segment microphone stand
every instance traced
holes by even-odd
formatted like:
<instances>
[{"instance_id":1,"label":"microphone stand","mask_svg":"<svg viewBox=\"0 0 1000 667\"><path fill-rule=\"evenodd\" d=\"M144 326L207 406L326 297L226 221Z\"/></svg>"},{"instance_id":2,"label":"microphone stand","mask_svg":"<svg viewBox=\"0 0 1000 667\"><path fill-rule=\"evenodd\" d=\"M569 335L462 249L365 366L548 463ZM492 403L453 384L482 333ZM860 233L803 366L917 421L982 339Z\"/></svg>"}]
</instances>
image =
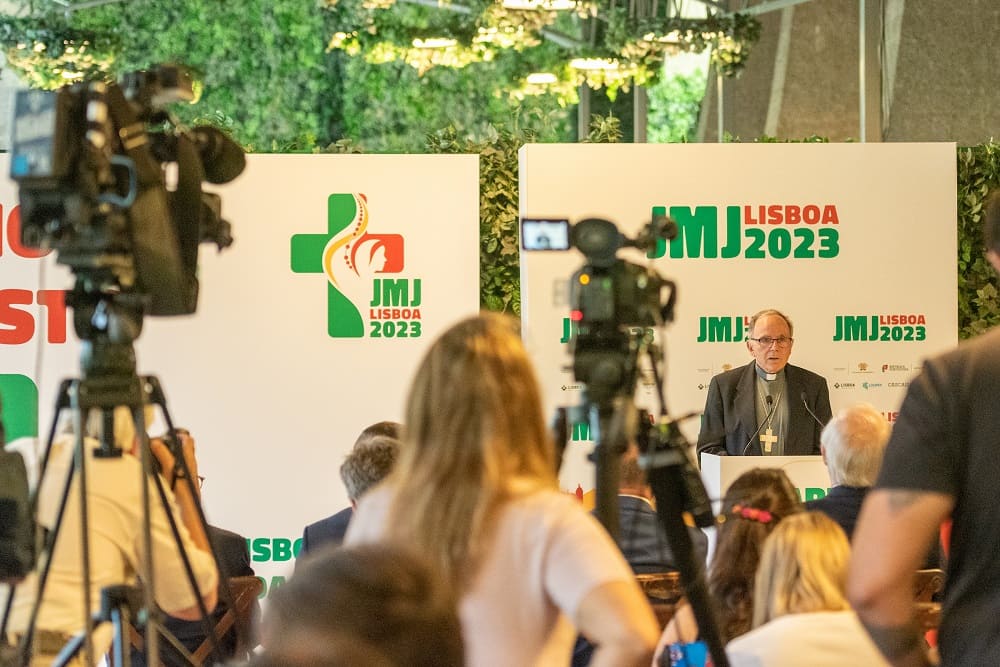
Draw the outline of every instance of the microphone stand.
<instances>
[{"instance_id":1,"label":"microphone stand","mask_svg":"<svg viewBox=\"0 0 1000 667\"><path fill-rule=\"evenodd\" d=\"M765 399L768 407L768 411L755 431L751 436L741 452L741 456L745 456L747 451L755 438L760 432L771 417L778 406L774 401L772 395L767 395Z\"/></svg>"},{"instance_id":2,"label":"microphone stand","mask_svg":"<svg viewBox=\"0 0 1000 667\"><path fill-rule=\"evenodd\" d=\"M803 390L800 395L800 397L804 407L809 414L816 422L819 426L821 430L825 428L825 425L810 408L808 404L806 392L807 391Z\"/></svg>"}]
</instances>

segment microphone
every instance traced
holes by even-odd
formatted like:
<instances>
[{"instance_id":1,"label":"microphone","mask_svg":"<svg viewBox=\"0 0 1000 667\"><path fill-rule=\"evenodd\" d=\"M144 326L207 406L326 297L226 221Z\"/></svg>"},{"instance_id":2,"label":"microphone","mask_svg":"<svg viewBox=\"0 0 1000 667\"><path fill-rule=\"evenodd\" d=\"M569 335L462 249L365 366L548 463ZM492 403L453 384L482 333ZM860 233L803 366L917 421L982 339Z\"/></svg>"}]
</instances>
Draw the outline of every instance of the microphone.
<instances>
[{"instance_id":1,"label":"microphone","mask_svg":"<svg viewBox=\"0 0 1000 667\"><path fill-rule=\"evenodd\" d=\"M191 129L188 134L200 153L206 180L214 184L224 184L234 179L245 169L245 155L243 149L235 142L218 129L210 126L198 126Z\"/></svg>"},{"instance_id":2,"label":"microphone","mask_svg":"<svg viewBox=\"0 0 1000 667\"><path fill-rule=\"evenodd\" d=\"M740 454L745 456L748 449L769 419L777 407L771 395L766 395L765 399L768 410L764 418L762 419L760 424L754 433L750 438Z\"/></svg>"},{"instance_id":3,"label":"microphone","mask_svg":"<svg viewBox=\"0 0 1000 667\"><path fill-rule=\"evenodd\" d=\"M801 400L806 410L813 418L820 427L821 429L825 428L825 424L820 420L810 408L808 404L806 392L807 391L803 390L800 395Z\"/></svg>"}]
</instances>

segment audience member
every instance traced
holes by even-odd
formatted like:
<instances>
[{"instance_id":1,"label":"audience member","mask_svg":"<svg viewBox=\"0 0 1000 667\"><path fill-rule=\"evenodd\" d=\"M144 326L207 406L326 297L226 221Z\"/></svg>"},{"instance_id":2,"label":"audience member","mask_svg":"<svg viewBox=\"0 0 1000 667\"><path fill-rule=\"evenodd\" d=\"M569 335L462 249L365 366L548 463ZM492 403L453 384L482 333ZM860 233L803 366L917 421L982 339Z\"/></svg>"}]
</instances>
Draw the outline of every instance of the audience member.
<instances>
[{"instance_id":1,"label":"audience member","mask_svg":"<svg viewBox=\"0 0 1000 667\"><path fill-rule=\"evenodd\" d=\"M751 626L753 602L753 581L758 565L763 542L781 520L803 510L795 489L783 470L756 468L743 473L731 484L724 497L720 515L716 546L708 572L707 583L710 600L714 604L720 637L724 643L747 632ZM690 605L681 605L663 632L657 652L657 659L665 648L675 642L689 643L699 639L700 633Z\"/></svg>"},{"instance_id":2,"label":"audience member","mask_svg":"<svg viewBox=\"0 0 1000 667\"><path fill-rule=\"evenodd\" d=\"M103 587L134 582L143 562L144 544L142 487L143 483L142 465L138 457L138 443L130 409L120 406L113 411L113 436L109 433L107 450L120 446L120 455L95 456L102 422L100 411L92 411L84 447L86 452L91 614L98 611ZM49 665L72 635L83 630L84 604L81 541L79 474L74 476L55 546L51 555L51 566L36 624L33 665ZM164 508L154 492L151 502L150 518L153 547L155 593L160 607L175 617L191 620L201 618L198 599L189 582ZM197 584L198 594L209 611L216 607L218 576L197 511L198 500L183 483L171 490L168 482L167 495L184 550L188 553ZM75 437L66 433L55 440L39 494L38 521L51 531L67 477L72 467ZM37 592L37 579L33 574L16 591L10 629L16 634L24 633ZM93 634L95 657L107 652L112 638L111 624L103 623ZM151 443L151 450L164 471L173 471L174 458L163 443ZM193 443L182 451L190 472L197 475Z\"/></svg>"},{"instance_id":3,"label":"audience member","mask_svg":"<svg viewBox=\"0 0 1000 667\"><path fill-rule=\"evenodd\" d=\"M210 615L210 622L214 627L228 610L228 603L222 589L226 586L228 577L254 576L247 540L244 536L209 524L208 535L218 561L220 576L218 602L215 609ZM195 652L208 637L203 619L187 620L168 615L164 620L165 629L191 653ZM238 659L244 660L249 656L236 654L237 642L237 630L234 624L220 639L218 649L222 660ZM160 641L160 660L168 667L187 667L190 663L166 641ZM192 460L195 441L185 429L175 429L179 442L184 449L192 448ZM133 667L142 667L147 664L144 651L135 651L131 653ZM168 484L175 486L184 482L173 478L172 458L167 461L170 465L163 468ZM198 481L195 488L200 503L202 476L195 476ZM256 644L256 636L245 637L245 645L252 646ZM151 446L158 449L163 440L158 438L151 441ZM254 619L259 619L259 605L255 601Z\"/></svg>"},{"instance_id":4,"label":"audience member","mask_svg":"<svg viewBox=\"0 0 1000 667\"><path fill-rule=\"evenodd\" d=\"M407 398L405 439L400 461L387 481L363 497L347 534L347 544L386 540L407 545L428 556L461 598L460 613L466 644L466 663L479 666L504 665L567 664L575 635L563 615L596 644L594 665L648 665L658 630L653 614L621 552L597 521L572 497L558 491L554 468L554 449L543 417L539 385L518 333L516 320L490 312L454 325L432 344L419 366Z\"/></svg>"},{"instance_id":5,"label":"audience member","mask_svg":"<svg viewBox=\"0 0 1000 667\"><path fill-rule=\"evenodd\" d=\"M619 510L619 530L618 545L635 574L651 574L677 571L677 567L667 537L651 500L653 496L638 458L638 448L631 445L621 459L618 500ZM576 667L590 664L594 647L585 637L579 636L575 645L571 665ZM708 537L699 529L691 527L689 531L696 558L704 564L707 555Z\"/></svg>"},{"instance_id":6,"label":"audience member","mask_svg":"<svg viewBox=\"0 0 1000 667\"><path fill-rule=\"evenodd\" d=\"M621 461L618 499L620 534L617 543L635 574L643 574L673 571L677 568L667 537L651 501L653 494L646 480L646 475L639 463L637 449L633 446L627 450ZM696 557L704 564L707 555L708 539L704 532L692 526L689 530Z\"/></svg>"},{"instance_id":7,"label":"audience member","mask_svg":"<svg viewBox=\"0 0 1000 667\"><path fill-rule=\"evenodd\" d=\"M340 470L341 478L347 488L350 506L332 515L305 527L299 557L303 556L325 544L341 544L361 493L357 492L353 494L345 478L345 461ZM402 427L398 422L382 421L368 426L360 433L353 446L352 450L376 438L396 440L400 440ZM389 466L379 465L366 466L358 475L353 475L356 480L360 475L368 480L363 491L381 481L387 474L395 458L395 454L391 461L381 460Z\"/></svg>"},{"instance_id":8,"label":"audience member","mask_svg":"<svg viewBox=\"0 0 1000 667\"><path fill-rule=\"evenodd\" d=\"M885 418L869 404L859 404L839 411L828 423L821 434L821 453L830 477L831 489L826 497L806 502L806 509L824 512L841 526L848 538L852 537L856 521L864 499L877 477L891 429Z\"/></svg>"},{"instance_id":9,"label":"audience member","mask_svg":"<svg viewBox=\"0 0 1000 667\"><path fill-rule=\"evenodd\" d=\"M832 487L826 497L806 502L806 509L820 511L826 514L841 526L849 540L853 539L855 525L865 498L878 476L887 442L891 433L891 427L881 414L868 404L859 404L840 411L827 425L822 434L822 452L830 477ZM935 540L921 566L926 569L940 569L943 564L943 552L939 540Z\"/></svg>"},{"instance_id":10,"label":"audience member","mask_svg":"<svg viewBox=\"0 0 1000 667\"><path fill-rule=\"evenodd\" d=\"M452 589L436 575L429 563L405 549L383 544L340 547L329 545L305 558L293 576L269 597L262 627L264 652L251 663L257 666L271 665L287 667L330 665L359 667L462 667L464 654L461 626Z\"/></svg>"},{"instance_id":11,"label":"audience member","mask_svg":"<svg viewBox=\"0 0 1000 667\"><path fill-rule=\"evenodd\" d=\"M865 501L856 532L849 587L850 599L880 650L895 665L923 665L929 663L914 615L913 577L928 546L934 542L944 519L952 518L948 570L938 640L943 665L1000 665L1000 635L997 631L997 611L1000 607L1000 569L996 557L1000 541L1000 514L996 506L998 470L997 437L1000 415L996 404L1000 389L1000 328L996 328L924 363L921 373L911 382L899 411L878 481ZM1000 189L995 189L986 197L982 212L987 261L1000 273Z\"/></svg>"},{"instance_id":12,"label":"audience member","mask_svg":"<svg viewBox=\"0 0 1000 667\"><path fill-rule=\"evenodd\" d=\"M839 667L844 664L871 667L887 665L846 600L845 588L850 548L843 530L822 512L804 512L783 520L765 541L759 567L755 578L753 624L754 629L728 643L727 654L732 667Z\"/></svg>"}]
</instances>

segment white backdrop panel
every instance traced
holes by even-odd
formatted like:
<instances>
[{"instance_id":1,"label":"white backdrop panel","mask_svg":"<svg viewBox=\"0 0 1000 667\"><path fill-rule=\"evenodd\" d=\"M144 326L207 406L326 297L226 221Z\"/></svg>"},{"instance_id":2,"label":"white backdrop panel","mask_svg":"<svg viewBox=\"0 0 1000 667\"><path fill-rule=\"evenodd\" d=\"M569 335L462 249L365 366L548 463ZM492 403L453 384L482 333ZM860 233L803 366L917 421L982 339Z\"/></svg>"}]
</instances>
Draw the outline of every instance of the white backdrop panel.
<instances>
[{"instance_id":1,"label":"white backdrop panel","mask_svg":"<svg viewBox=\"0 0 1000 667\"><path fill-rule=\"evenodd\" d=\"M232 222L235 244L223 253L202 245L200 265L201 295L196 315L180 317L146 317L144 331L136 347L140 373L159 376L176 424L189 428L196 438L206 511L212 523L241 533L253 540L254 568L269 581L291 570L287 555L305 525L347 506L337 469L359 431L372 421L401 420L405 390L419 357L433 338L458 318L478 312L478 156L418 156L250 155L244 175L221 189L224 217ZM292 238L297 235L325 235L328 230L328 197L335 193L364 193L369 215L367 232L388 249L375 252L371 243L355 258L361 269L351 285L340 275L341 291L349 295L364 319L364 338L341 338L328 335L327 276L292 271ZM40 343L42 332L21 345L0 345L0 372L34 377L39 389L41 431L47 431L58 381L79 374L77 341L70 325L66 344ZM409 337L373 337L369 317L374 279L405 279L411 293L420 280L419 319L410 312L406 327ZM70 274L51 260L20 259L4 244L0 262L2 288L38 289L40 264L46 265L45 286L56 290L72 286ZM7 156L0 156L0 196L5 222L18 201L15 184L7 180ZM40 344L44 356L39 373L33 363ZM18 307L35 313L37 306Z\"/></svg>"},{"instance_id":2,"label":"white backdrop panel","mask_svg":"<svg viewBox=\"0 0 1000 667\"><path fill-rule=\"evenodd\" d=\"M793 319L795 344L790 361L826 376L834 410L857 401L870 402L892 421L908 382L926 356L954 345L957 339L956 252L956 161L954 144L754 144L582 145L528 145L521 150L521 215L527 217L607 218L631 237L649 220L654 207L663 206L678 219L695 214L708 216L704 229L717 234L717 245L707 241L698 251L649 259L634 251L622 255L652 266L664 276L676 280L679 292L675 321L667 330L665 362L668 408L673 415L702 410L709 381L716 373L751 361L743 342L742 319L765 307L779 308ZM547 409L579 403L580 393L569 370L568 346L561 342L567 309L567 278L584 263L581 253L522 253L522 306L525 338L546 388ZM561 479L565 488L592 487L592 471L584 458L590 442L571 445ZM853 340L835 340L844 316L853 334ZM734 225L738 251L728 258L729 224ZM698 341L703 324L715 324L715 339ZM779 206L782 222L767 224L769 206ZM699 424L696 418L684 424L687 435L694 442ZM793 222L796 213L828 223ZM685 225L685 237L690 238L693 227ZM891 318L905 315L902 325Z\"/></svg>"}]
</instances>

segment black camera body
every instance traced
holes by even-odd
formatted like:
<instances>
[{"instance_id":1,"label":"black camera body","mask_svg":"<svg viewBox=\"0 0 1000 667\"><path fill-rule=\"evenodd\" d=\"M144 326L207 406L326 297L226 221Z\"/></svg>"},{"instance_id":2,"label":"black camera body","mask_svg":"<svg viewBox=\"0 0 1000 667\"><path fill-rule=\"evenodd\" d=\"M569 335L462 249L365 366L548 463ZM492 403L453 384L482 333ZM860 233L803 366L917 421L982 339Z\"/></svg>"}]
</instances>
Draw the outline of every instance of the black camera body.
<instances>
[{"instance_id":1,"label":"black camera body","mask_svg":"<svg viewBox=\"0 0 1000 667\"><path fill-rule=\"evenodd\" d=\"M658 239L670 239L677 235L677 224L665 215L652 219L634 239L624 236L612 221L591 217L572 225L567 219L548 220L522 219L522 247L526 250L566 250L573 246L585 255L586 262L570 279L570 316L576 331L570 342L575 380L586 383L590 400L601 403L624 391L634 388L636 376L636 354L641 343L649 343L650 328L672 320L676 293L674 284L651 269L618 258L619 248L632 247L648 252L655 248ZM553 244L553 239L564 239L562 244Z\"/></svg>"},{"instance_id":2,"label":"black camera body","mask_svg":"<svg viewBox=\"0 0 1000 667\"><path fill-rule=\"evenodd\" d=\"M76 293L132 293L146 297L148 315L181 315L195 312L198 292L197 269L198 243L212 241L222 248L233 242L229 223L221 218L219 197L201 191L203 180L221 184L238 176L246 162L241 148L212 127L180 128L162 107L169 102L192 98L190 78L182 67L164 66L124 76L121 84L98 82L77 83L55 91L25 90L16 94L11 147L11 177L20 185L22 242L26 247L56 249L58 262L67 265L77 277ZM176 182L168 189L166 164L176 164Z\"/></svg>"}]
</instances>

